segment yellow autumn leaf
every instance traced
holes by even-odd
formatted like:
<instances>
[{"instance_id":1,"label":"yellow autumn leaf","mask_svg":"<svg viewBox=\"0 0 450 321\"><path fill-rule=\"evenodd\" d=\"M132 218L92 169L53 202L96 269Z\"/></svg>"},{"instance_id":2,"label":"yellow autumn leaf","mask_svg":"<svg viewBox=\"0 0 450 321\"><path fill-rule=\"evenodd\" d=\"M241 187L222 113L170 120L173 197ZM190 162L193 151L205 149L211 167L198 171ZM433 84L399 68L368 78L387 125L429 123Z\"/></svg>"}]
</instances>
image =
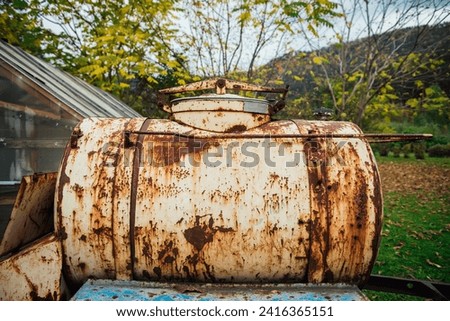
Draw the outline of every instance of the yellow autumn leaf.
<instances>
[{"instance_id":1,"label":"yellow autumn leaf","mask_svg":"<svg viewBox=\"0 0 450 321\"><path fill-rule=\"evenodd\" d=\"M315 56L317 57L313 57L313 63L318 65L322 65L325 60L323 59L325 58L319 57Z\"/></svg>"},{"instance_id":2,"label":"yellow autumn leaf","mask_svg":"<svg viewBox=\"0 0 450 321\"><path fill-rule=\"evenodd\" d=\"M99 66L93 66L94 68L90 73L91 76L96 77L97 77L104 74L107 70L107 68Z\"/></svg>"},{"instance_id":3,"label":"yellow autumn leaf","mask_svg":"<svg viewBox=\"0 0 450 321\"><path fill-rule=\"evenodd\" d=\"M246 10L244 11L240 14L239 19L240 22L244 22L248 20L249 18L250 20L251 15L249 11Z\"/></svg>"}]
</instances>

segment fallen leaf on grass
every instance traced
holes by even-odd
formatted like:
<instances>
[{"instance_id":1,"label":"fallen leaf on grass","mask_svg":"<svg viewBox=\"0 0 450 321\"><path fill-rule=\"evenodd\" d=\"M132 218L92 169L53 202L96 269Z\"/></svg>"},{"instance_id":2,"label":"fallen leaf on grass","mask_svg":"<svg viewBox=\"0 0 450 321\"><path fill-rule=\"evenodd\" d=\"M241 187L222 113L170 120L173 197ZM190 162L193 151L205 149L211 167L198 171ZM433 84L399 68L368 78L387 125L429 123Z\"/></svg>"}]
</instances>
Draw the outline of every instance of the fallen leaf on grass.
<instances>
[{"instance_id":1,"label":"fallen leaf on grass","mask_svg":"<svg viewBox=\"0 0 450 321\"><path fill-rule=\"evenodd\" d=\"M411 232L412 237L414 237L414 238L419 240L422 239L427 239L425 235L423 233L419 232L418 232L412 231L414 232Z\"/></svg>"},{"instance_id":2,"label":"fallen leaf on grass","mask_svg":"<svg viewBox=\"0 0 450 321\"><path fill-rule=\"evenodd\" d=\"M391 220L388 220L384 223L389 226L392 225L398 227L403 227L403 224L399 222L395 222Z\"/></svg>"},{"instance_id":3,"label":"fallen leaf on grass","mask_svg":"<svg viewBox=\"0 0 450 321\"><path fill-rule=\"evenodd\" d=\"M438 236L442 234L442 232L440 231L429 230L429 231L426 232L430 234L432 235L437 236Z\"/></svg>"},{"instance_id":4,"label":"fallen leaf on grass","mask_svg":"<svg viewBox=\"0 0 450 321\"><path fill-rule=\"evenodd\" d=\"M408 271L412 273L415 272L415 269L411 267L406 267L408 266L401 265L402 268L406 270L404 271ZM409 275L411 275L410 273Z\"/></svg>"},{"instance_id":5,"label":"fallen leaf on grass","mask_svg":"<svg viewBox=\"0 0 450 321\"><path fill-rule=\"evenodd\" d=\"M440 265L433 262L428 259L426 259L426 262L431 266L437 267L438 268L442 268L442 266L440 266Z\"/></svg>"},{"instance_id":6,"label":"fallen leaf on grass","mask_svg":"<svg viewBox=\"0 0 450 321\"><path fill-rule=\"evenodd\" d=\"M397 251L401 249L405 244L404 242L400 242L395 246L392 248L396 251Z\"/></svg>"}]
</instances>

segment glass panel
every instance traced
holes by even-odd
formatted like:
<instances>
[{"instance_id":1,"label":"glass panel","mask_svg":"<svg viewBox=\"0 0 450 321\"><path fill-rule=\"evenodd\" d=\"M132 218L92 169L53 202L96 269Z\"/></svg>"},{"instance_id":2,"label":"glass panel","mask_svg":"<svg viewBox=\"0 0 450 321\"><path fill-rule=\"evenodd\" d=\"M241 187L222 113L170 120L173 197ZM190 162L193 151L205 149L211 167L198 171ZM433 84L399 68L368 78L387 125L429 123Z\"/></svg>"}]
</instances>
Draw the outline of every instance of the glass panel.
<instances>
[{"instance_id":1,"label":"glass panel","mask_svg":"<svg viewBox=\"0 0 450 321\"><path fill-rule=\"evenodd\" d=\"M22 176L40 172L53 172L57 171L67 141L74 127L79 120L79 116L40 88L4 63L0 62L0 240L3 235L15 197L16 192Z\"/></svg>"}]
</instances>

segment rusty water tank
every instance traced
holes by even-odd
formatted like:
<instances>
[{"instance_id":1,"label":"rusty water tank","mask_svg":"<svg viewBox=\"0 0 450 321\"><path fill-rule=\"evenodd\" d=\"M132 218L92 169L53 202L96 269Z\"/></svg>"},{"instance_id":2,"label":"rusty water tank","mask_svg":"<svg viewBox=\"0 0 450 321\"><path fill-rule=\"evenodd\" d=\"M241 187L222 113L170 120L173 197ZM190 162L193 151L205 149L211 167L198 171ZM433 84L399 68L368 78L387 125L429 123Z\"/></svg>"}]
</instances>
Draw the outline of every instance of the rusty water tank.
<instances>
[{"instance_id":1,"label":"rusty water tank","mask_svg":"<svg viewBox=\"0 0 450 321\"><path fill-rule=\"evenodd\" d=\"M361 284L369 277L379 246L382 216L382 200L379 175L371 148L358 127L348 122L292 120L271 121L271 115L283 106L283 99L275 102L229 94L227 90L252 90L285 94L284 90L275 90L220 79L164 90L165 95L200 89L216 88L216 93L188 98L179 98L163 106L171 115L170 120L138 118L134 119L85 119L75 129L63 159L56 187L55 220L57 235L62 239L63 265L66 281L80 285L89 278L133 280L213 282L265 282L346 283Z\"/></svg>"}]
</instances>

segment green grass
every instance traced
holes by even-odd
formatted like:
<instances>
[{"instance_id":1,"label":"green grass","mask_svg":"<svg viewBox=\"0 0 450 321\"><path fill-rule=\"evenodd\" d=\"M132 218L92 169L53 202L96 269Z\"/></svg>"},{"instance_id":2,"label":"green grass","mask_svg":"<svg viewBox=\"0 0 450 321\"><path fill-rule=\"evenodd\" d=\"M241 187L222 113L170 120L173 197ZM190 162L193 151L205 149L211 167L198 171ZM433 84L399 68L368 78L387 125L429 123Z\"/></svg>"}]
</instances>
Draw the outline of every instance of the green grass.
<instances>
[{"instance_id":1,"label":"green grass","mask_svg":"<svg viewBox=\"0 0 450 321\"><path fill-rule=\"evenodd\" d=\"M436 281L450 283L450 196L447 187L437 186L438 191L419 191L391 192L387 191L384 195L384 222L381 243L378 256L372 274ZM390 162L422 164L421 170L426 171L427 166L441 166L442 168L450 166L450 158L428 158L422 161L411 158L377 157L378 163ZM364 290L365 294L372 300L424 300L421 298L411 296Z\"/></svg>"},{"instance_id":2,"label":"green grass","mask_svg":"<svg viewBox=\"0 0 450 321\"><path fill-rule=\"evenodd\" d=\"M385 214L381 245L379 255L373 271L374 274L392 275L404 277L413 277L419 279L438 280L450 283L450 268L447 261L450 256L450 234L447 225L449 221L449 212L445 200L438 197L429 197L425 200L418 200L416 195L399 195L395 193L388 193L385 197Z\"/></svg>"}]
</instances>

